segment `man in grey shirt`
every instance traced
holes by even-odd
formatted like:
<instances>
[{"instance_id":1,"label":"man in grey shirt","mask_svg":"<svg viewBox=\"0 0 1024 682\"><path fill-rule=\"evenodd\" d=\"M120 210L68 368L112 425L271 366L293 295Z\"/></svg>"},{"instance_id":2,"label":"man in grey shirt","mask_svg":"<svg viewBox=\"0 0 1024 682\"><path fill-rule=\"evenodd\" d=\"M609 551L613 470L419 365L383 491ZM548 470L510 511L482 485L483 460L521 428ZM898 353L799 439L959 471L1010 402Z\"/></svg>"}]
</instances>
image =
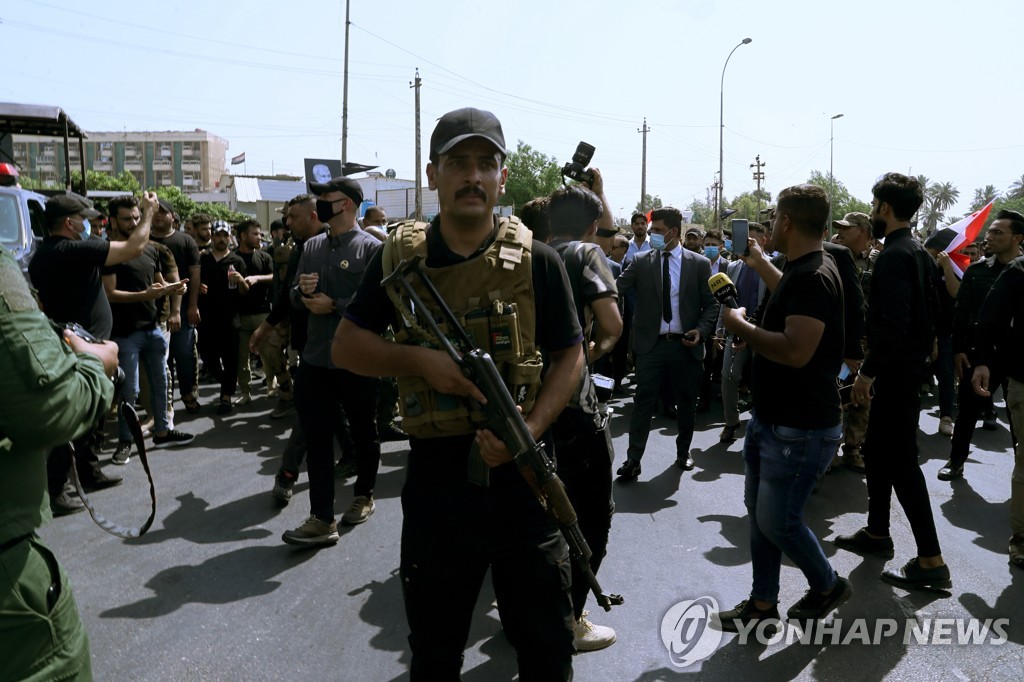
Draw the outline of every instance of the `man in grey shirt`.
<instances>
[{"instance_id":1,"label":"man in grey shirt","mask_svg":"<svg viewBox=\"0 0 1024 682\"><path fill-rule=\"evenodd\" d=\"M334 514L333 436L339 401L348 417L357 456L357 474L353 504L342 517L343 523L352 525L365 522L374 511L373 490L380 459L380 448L376 426L375 411L379 383L377 379L360 376L334 366L329 357L335 331L350 300L355 294L367 265L382 243L356 226L356 215L363 196L358 183L345 177L337 177L326 183L310 183L311 192L318 197L316 207L318 218L327 225L329 231L311 238L305 244L290 294L293 306L306 308L310 312L307 329L308 335L295 381L295 406L306 436L311 515L299 528L284 532L283 542L301 545L333 545L339 540Z\"/></svg>"}]
</instances>

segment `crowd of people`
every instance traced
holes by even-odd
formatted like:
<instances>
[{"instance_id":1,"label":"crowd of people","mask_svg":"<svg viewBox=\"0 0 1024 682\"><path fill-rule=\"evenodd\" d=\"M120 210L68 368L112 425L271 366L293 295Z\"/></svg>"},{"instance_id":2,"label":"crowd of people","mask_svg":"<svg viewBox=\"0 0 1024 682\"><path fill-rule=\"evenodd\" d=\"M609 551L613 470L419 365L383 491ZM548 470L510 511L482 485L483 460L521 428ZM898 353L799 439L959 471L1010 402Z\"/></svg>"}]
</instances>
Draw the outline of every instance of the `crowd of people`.
<instances>
[{"instance_id":1,"label":"crowd of people","mask_svg":"<svg viewBox=\"0 0 1024 682\"><path fill-rule=\"evenodd\" d=\"M400 571L410 635L412 679L457 678L476 600L489 568L501 617L524 679L570 679L573 653L611 646L617 633L589 620L585 605L609 545L615 475L624 486L639 481L655 412L674 418L676 466L692 471L695 415L722 400L724 444L742 438L752 571L751 594L714 621L727 632L761 621L777 622L782 555L803 571L809 591L786 612L790 620L818 620L852 597L851 583L834 570L803 518L807 502L826 471L840 465L865 474L869 497L865 527L833 542L844 550L893 558L889 511L894 490L915 534L916 550L906 563L880 578L901 588L950 588L953 576L942 555L916 445L922 390L936 378L940 399L940 433L952 437L949 461L938 473L943 481L962 477L976 423L994 424L991 392L1003 388L1013 436L1024 427L1024 367L1015 353L1024 325L1024 215L1001 211L987 228L981 252L959 280L946 255L911 229L924 193L915 179L891 172L875 183L870 213L851 213L831 223L828 196L812 184L786 188L741 244L727 228L692 226L671 206L631 216L631 235L615 228L600 172L522 206L519 217L495 217L494 208L508 176L502 124L489 112L467 108L441 116L431 136L427 178L441 205L433 221L392 223L378 206L358 216L364 197L359 183L345 176L315 184L288 202L268 237L256 219L231 225L198 212L181 221L173 206L151 192L112 199L103 212L73 193L50 198L45 211L47 233L28 269L39 305L5 276L0 325L24 324L53 358L51 368L30 364L9 373L49 372L4 389L26 400L1 410L0 519L0 550L48 556L34 568L41 585L67 584L34 534L45 514L71 514L84 508L69 478L72 461L85 492L118 485L123 479L99 464L112 392L101 375L123 370L122 401L145 407L147 434L155 445L186 446L198 435L177 429L174 410L213 412L218 420L251 403L258 385L277 401L269 418L293 420L270 495L279 506L289 504L304 461L309 481L309 517L281 538L294 546L336 545L335 479L355 476L351 502L340 522L361 525L372 516L382 440L409 440ZM580 532L592 551L588 566L572 560L558 524L548 516L505 442L485 427L486 397L430 330L457 337L444 305L490 356L534 439L542 442L576 511ZM1024 567L1024 449L1016 445L1008 557ZM627 449L615 463L606 400L632 395ZM17 419L40 400L61 404L62 421L45 437ZM65 664L89 666L81 624L68 616ZM135 447L129 425L119 412L111 463L127 465ZM89 345L68 332L42 343L43 313L59 325L76 324L100 341ZM212 404L201 404L198 387L205 381L218 386ZM4 361L23 352L5 331ZM40 491L10 485L14 473Z\"/></svg>"}]
</instances>

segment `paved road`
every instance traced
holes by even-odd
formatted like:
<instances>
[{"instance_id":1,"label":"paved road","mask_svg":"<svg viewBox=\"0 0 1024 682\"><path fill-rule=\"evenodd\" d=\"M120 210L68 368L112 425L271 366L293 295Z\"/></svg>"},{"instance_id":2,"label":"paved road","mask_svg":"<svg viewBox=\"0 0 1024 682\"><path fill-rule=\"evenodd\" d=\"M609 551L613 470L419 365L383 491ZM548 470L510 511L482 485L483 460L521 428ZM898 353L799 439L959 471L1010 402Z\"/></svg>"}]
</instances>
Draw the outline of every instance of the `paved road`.
<instances>
[{"instance_id":1,"label":"paved road","mask_svg":"<svg viewBox=\"0 0 1024 682\"><path fill-rule=\"evenodd\" d=\"M304 475L291 506L279 511L268 497L289 420L269 420L272 402L263 397L226 419L181 414L180 428L201 434L188 449L153 449L152 462L160 500L159 517L150 533L138 541L123 541L103 533L83 514L56 520L41 532L67 568L91 639L94 671L99 680L407 680L407 635L397 575L405 444L385 444L374 517L360 527L344 530L338 547L316 551L285 546L279 536L309 514ZM699 416L695 441L696 470L686 473L674 467L674 425L659 416L655 421L640 481L615 487L616 511L608 556L599 575L606 590L624 594L626 605L592 619L616 628L620 640L609 649L576 657L576 680L664 680L691 674L707 680L767 679L1021 679L1024 668L1024 572L1007 564L1009 478L1013 463L1005 423L995 433L979 430L967 478L952 485L934 479L948 452L948 440L936 435L938 413L930 403L922 420L922 459L945 556L953 571L953 593L905 593L877 580L884 563L824 547L840 573L852 579L856 595L838 611L840 639L856 634L854 619L866 617L872 630L879 619L919 619L1010 618L1005 644L927 645L895 635L878 644L744 644L729 634L705 659L681 668L672 663L660 633L663 616L678 602L709 596L727 609L746 596L750 582L747 522L742 501L742 442L719 446L720 410ZM862 526L867 494L861 477L846 470L830 473L809 506L812 529L824 539ZM492 595L485 587L467 648L463 679L482 682L513 678L515 655L501 633ZM146 517L148 500L141 466L135 457L123 470L127 485L94 494L93 502L121 523L139 523ZM799 599L806 587L799 572L788 564L782 570L782 608ZM915 551L911 535L901 511L892 518L898 563ZM624 457L630 402L620 400L612 424L619 461ZM340 515L351 501L351 486L339 483L337 510ZM212 387L203 387L203 400L212 400Z\"/></svg>"}]
</instances>

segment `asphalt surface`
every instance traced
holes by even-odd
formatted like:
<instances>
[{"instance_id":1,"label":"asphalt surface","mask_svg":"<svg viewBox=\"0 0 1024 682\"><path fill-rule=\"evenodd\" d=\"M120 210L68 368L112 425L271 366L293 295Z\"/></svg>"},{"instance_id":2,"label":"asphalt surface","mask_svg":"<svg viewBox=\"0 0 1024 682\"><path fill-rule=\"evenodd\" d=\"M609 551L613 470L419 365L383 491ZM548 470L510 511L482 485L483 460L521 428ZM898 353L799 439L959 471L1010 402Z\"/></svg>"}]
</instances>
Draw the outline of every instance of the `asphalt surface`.
<instances>
[{"instance_id":1,"label":"asphalt surface","mask_svg":"<svg viewBox=\"0 0 1024 682\"><path fill-rule=\"evenodd\" d=\"M374 515L362 526L342 529L338 546L315 551L283 545L280 533L301 523L308 514L305 473L288 508L277 509L269 495L291 419L269 419L274 402L264 397L224 418L213 415L213 386L203 386L204 412L178 415L178 428L199 435L188 448L152 448L151 461L159 495L159 517L146 537L128 542L102 532L85 513L57 519L40 531L67 570L91 641L93 669L97 680L399 680L408 679L407 631L397 574L405 443L384 444ZM720 445L721 407L698 417L694 445L695 471L684 472L674 466L674 422L656 416L639 482L615 485L616 508L608 554L599 576L606 591L624 594L625 604L609 613L596 609L592 621L616 628L619 641L608 649L575 657L576 680L648 681L681 678L716 680L1021 679L1024 674L1024 573L1007 562L1009 484L1013 461L1004 414L997 432L978 430L965 479L949 485L934 478L948 455L948 439L937 435L936 401L927 398L918 442L942 547L955 584L950 592L906 592L878 581L885 562L836 550L828 540L864 525L867 497L862 477L845 469L829 473L810 503L806 517L837 571L851 579L855 595L837 611L838 641L763 644L726 636L700 660L681 667L671 659L662 634L662 618L679 602L710 596L725 610L748 596L751 577L743 486L742 442ZM462 679L480 682L511 679L517 674L514 652L502 634L489 585L484 585L467 647ZM969 644L905 641L902 628L907 619L917 623L974 618L1010 619L1002 643ZM126 476L126 484L90 496L102 513L127 526L142 523L148 512L148 493L141 464L135 456L125 467L107 466ZM612 426L618 465L624 457L631 404L628 397L615 400ZM916 552L903 512L894 503L893 528L897 567ZM782 568L781 611L808 589L800 572L787 562ZM881 618L899 622L900 633L870 645L855 636L859 617L872 632ZM352 499L351 481L339 481L336 508L339 518Z\"/></svg>"}]
</instances>

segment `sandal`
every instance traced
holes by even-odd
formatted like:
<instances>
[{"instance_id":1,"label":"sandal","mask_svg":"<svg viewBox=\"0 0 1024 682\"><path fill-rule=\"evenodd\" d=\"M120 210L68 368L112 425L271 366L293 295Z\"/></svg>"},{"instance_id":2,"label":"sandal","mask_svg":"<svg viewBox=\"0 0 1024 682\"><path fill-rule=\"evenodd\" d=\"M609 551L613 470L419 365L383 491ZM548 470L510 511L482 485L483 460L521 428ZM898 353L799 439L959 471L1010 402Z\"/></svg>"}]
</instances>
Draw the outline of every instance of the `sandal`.
<instances>
[{"instance_id":1,"label":"sandal","mask_svg":"<svg viewBox=\"0 0 1024 682\"><path fill-rule=\"evenodd\" d=\"M194 393L182 396L182 401L184 404L188 413L194 414L199 412L201 408L201 405L196 397Z\"/></svg>"}]
</instances>

